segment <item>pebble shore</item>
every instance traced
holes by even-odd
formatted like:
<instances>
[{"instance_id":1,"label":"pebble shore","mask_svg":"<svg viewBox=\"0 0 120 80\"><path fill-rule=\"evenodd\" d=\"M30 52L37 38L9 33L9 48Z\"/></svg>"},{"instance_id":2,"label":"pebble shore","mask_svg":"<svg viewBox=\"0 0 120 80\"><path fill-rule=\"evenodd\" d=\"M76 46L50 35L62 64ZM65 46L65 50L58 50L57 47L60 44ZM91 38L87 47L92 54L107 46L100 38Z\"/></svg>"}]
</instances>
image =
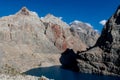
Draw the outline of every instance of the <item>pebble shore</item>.
<instances>
[{"instance_id":1,"label":"pebble shore","mask_svg":"<svg viewBox=\"0 0 120 80\"><path fill-rule=\"evenodd\" d=\"M53 79L49 79L44 76L38 77L26 75L17 75L13 76L5 74L0 74L0 80L55 80Z\"/></svg>"}]
</instances>

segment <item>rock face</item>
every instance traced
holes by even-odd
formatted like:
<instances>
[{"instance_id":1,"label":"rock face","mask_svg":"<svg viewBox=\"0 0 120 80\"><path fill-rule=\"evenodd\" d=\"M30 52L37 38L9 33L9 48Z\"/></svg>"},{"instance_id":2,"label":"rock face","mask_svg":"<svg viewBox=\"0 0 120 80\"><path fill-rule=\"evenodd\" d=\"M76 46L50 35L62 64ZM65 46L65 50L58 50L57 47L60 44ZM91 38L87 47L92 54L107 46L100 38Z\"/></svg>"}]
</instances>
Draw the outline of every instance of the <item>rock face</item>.
<instances>
[{"instance_id":1,"label":"rock face","mask_svg":"<svg viewBox=\"0 0 120 80\"><path fill-rule=\"evenodd\" d=\"M79 35L79 37L82 41L84 43L88 46L88 48L93 46L93 44L94 46L96 42L99 37L99 35L97 31L95 31L89 23L84 23L80 21L75 20L74 22L70 23L71 29L70 28L71 31L74 35L77 34Z\"/></svg>"},{"instance_id":2,"label":"rock face","mask_svg":"<svg viewBox=\"0 0 120 80\"><path fill-rule=\"evenodd\" d=\"M59 62L57 59L59 56L58 52L59 54L60 50L56 47L55 47L53 43L48 39L44 33L45 29L45 25L43 23L40 19L35 12L30 11L26 8L24 6L19 12L14 15L7 16L0 19L0 72L4 72L11 73L10 69L11 70L14 69L13 73L15 72L19 72L24 71L28 69L42 65L46 64L45 65L47 66L48 62L50 65L55 64L59 64ZM56 54L52 56L51 54L55 54L56 52Z\"/></svg>"},{"instance_id":3,"label":"rock face","mask_svg":"<svg viewBox=\"0 0 120 80\"><path fill-rule=\"evenodd\" d=\"M53 80L55 79L50 79L44 76L39 77L27 75L12 75L4 74L0 74L0 80Z\"/></svg>"},{"instance_id":4,"label":"rock face","mask_svg":"<svg viewBox=\"0 0 120 80\"><path fill-rule=\"evenodd\" d=\"M24 75L15 75L15 76L4 74L0 74L0 80L39 80L39 77L32 76ZM40 78L40 80L41 80L41 79ZM49 79L48 78L48 80L49 80Z\"/></svg>"},{"instance_id":5,"label":"rock face","mask_svg":"<svg viewBox=\"0 0 120 80\"><path fill-rule=\"evenodd\" d=\"M70 30L70 26L64 22L62 21L58 18L50 14L47 15L43 18L42 19L43 22L46 28L45 27L45 31L44 33L50 41L54 43L54 44L60 51L64 51L65 49L70 48L76 51L79 50L81 51L86 49L87 45L86 47L86 44L82 43L81 39L79 39L78 35L72 35L71 31Z\"/></svg>"},{"instance_id":6,"label":"rock face","mask_svg":"<svg viewBox=\"0 0 120 80\"><path fill-rule=\"evenodd\" d=\"M79 72L89 73L93 73L110 75L120 75L120 5L117 10L113 16L108 20L104 28L103 28L101 36L99 38L94 46L83 52L77 54L75 53L77 57L74 57L77 59L73 59L77 61L77 64L74 64L74 66L71 67L78 66L79 68ZM64 63L69 66L69 62ZM61 56L61 58L63 57L65 56ZM65 61L64 59L63 63ZM67 58L66 60L68 61ZM69 58L70 60L70 57ZM64 64L63 65L64 67Z\"/></svg>"},{"instance_id":7,"label":"rock face","mask_svg":"<svg viewBox=\"0 0 120 80\"><path fill-rule=\"evenodd\" d=\"M30 11L25 7L24 6L21 10L16 13L16 14L0 18L0 72L3 73L11 73L15 74L21 72L23 72L34 67L46 66L50 66L59 64L59 62L58 58L60 57L60 53L68 48L72 49L75 51L81 51L86 50L87 46L85 43L84 44L78 35L79 34L73 35L73 34L70 29L70 26L57 17L53 16L54 15L49 14L43 18L42 19L38 17L38 16L35 12L31 11ZM10 71L13 70L12 72Z\"/></svg>"}]
</instances>

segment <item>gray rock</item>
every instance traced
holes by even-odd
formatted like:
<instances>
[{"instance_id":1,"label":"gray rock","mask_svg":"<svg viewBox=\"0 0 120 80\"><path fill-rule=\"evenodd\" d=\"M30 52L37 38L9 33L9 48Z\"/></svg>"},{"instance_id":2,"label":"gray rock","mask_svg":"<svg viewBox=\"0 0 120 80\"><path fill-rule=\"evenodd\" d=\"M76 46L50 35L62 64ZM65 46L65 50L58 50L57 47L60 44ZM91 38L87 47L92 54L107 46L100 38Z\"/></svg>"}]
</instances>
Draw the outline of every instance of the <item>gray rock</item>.
<instances>
[{"instance_id":1,"label":"gray rock","mask_svg":"<svg viewBox=\"0 0 120 80\"><path fill-rule=\"evenodd\" d=\"M74 51L78 51L79 49L79 51L86 50L87 47L85 43L83 43L81 39L80 39L78 35L72 35L71 31L70 30L70 26L57 17L54 16L50 14L48 14L48 15L41 19L41 20L44 24L45 26L45 31L44 33L51 42L53 42L53 43L60 51L64 51L68 48L70 48L74 50Z\"/></svg>"},{"instance_id":2,"label":"gray rock","mask_svg":"<svg viewBox=\"0 0 120 80\"><path fill-rule=\"evenodd\" d=\"M112 75L120 75L120 5L117 10L113 16L108 20L102 31L101 35L98 39L96 43L92 48L91 46L88 50L81 52L77 53L73 53L77 55L76 60L75 58L75 62L77 59L77 64L73 64L76 65L77 65L79 69L77 70L80 72L96 74L97 72L97 74Z\"/></svg>"},{"instance_id":3,"label":"gray rock","mask_svg":"<svg viewBox=\"0 0 120 80\"><path fill-rule=\"evenodd\" d=\"M41 63L41 66L45 66L44 64L45 62L47 67L48 62L51 65L59 64L59 61L57 60L60 54L59 55L60 50L48 39L44 33L45 29L45 26L36 13L32 11L30 11L26 8L24 6L21 10L16 13L16 14L0 18L0 71L3 73L8 73L23 72L34 67L38 67ZM49 59L53 59L53 61L49 61ZM54 54L54 58L53 55L50 54Z\"/></svg>"},{"instance_id":4,"label":"gray rock","mask_svg":"<svg viewBox=\"0 0 120 80\"><path fill-rule=\"evenodd\" d=\"M93 46L93 44L94 46L96 42L99 37L99 33L93 29L91 25L87 23L84 23L80 21L75 20L74 22L70 23L70 27L72 27L70 29L73 34L73 35L78 34L80 39L81 39L83 43L85 43L88 47L88 48Z\"/></svg>"},{"instance_id":5,"label":"gray rock","mask_svg":"<svg viewBox=\"0 0 120 80\"><path fill-rule=\"evenodd\" d=\"M70 33L70 29L69 25L62 21L61 19L50 14L41 19L37 14L38 13L29 10L25 7L22 8L22 9L15 14L13 15L7 16L0 18L0 71L3 73L11 73L11 74L24 72L29 69L42 66L49 66L61 64L59 62L60 52L64 51L67 48L71 48L75 50L76 51L80 50L78 51L86 50L86 44L85 44L80 40L78 36L73 36L71 32Z\"/></svg>"},{"instance_id":6,"label":"gray rock","mask_svg":"<svg viewBox=\"0 0 120 80\"><path fill-rule=\"evenodd\" d=\"M113 16L108 20L104 28L103 28L101 36L100 36L95 45L95 46L88 50L84 52L79 54L80 58L79 61L83 60L83 63L86 63L86 61L85 61L86 59L89 63L86 64L88 64L92 66L92 67L97 69L94 72L94 69L90 69L91 71L91 73L105 74L110 75L117 74L115 75L120 75L120 31L119 33L120 27L120 5L117 10ZM80 72L82 67L84 69L83 67L79 66ZM82 64L80 61L79 64ZM89 71L88 69L86 72Z\"/></svg>"}]
</instances>

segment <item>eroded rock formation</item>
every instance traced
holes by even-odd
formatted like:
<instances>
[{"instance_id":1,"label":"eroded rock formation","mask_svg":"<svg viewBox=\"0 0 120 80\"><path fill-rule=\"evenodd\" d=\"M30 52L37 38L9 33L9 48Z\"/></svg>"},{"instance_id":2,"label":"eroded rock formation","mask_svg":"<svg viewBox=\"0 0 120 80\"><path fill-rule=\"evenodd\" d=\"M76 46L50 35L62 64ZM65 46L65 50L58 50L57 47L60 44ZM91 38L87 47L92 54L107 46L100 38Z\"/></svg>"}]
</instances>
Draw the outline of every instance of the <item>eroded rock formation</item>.
<instances>
[{"instance_id":1,"label":"eroded rock formation","mask_svg":"<svg viewBox=\"0 0 120 80\"><path fill-rule=\"evenodd\" d=\"M82 41L78 35L79 34L73 35L72 33L69 25L61 20L61 19L50 14L49 14L42 18L39 18L39 17L36 12L30 11L25 7L22 8L22 9L15 14L13 15L7 16L0 18L0 72L3 73L6 71L8 72L6 73L11 73L11 70L14 70L13 73L22 72L26 70L30 69L34 67L43 66L48 66L55 65L59 64L59 59L61 51L62 52L68 48L72 49L75 51L82 51L87 49L85 48L89 47L84 43Z\"/></svg>"},{"instance_id":2,"label":"eroded rock formation","mask_svg":"<svg viewBox=\"0 0 120 80\"><path fill-rule=\"evenodd\" d=\"M79 66L79 72L87 73L91 73L95 74L95 73L99 74L114 75L120 75L120 5L117 10L113 16L108 20L102 31L101 35L94 46L88 49L87 51L81 52L78 54L76 55L79 57L76 57L77 63L78 68ZM66 64L68 64L67 62ZM76 65L75 63L74 65Z\"/></svg>"},{"instance_id":3,"label":"eroded rock formation","mask_svg":"<svg viewBox=\"0 0 120 80\"><path fill-rule=\"evenodd\" d=\"M88 23L84 23L80 21L76 20L74 21L70 24L70 28L71 27L70 29L72 33L72 34L76 35L77 34L82 41L82 42L86 44L88 48L94 46L96 42L99 37L99 33L93 29L93 27Z\"/></svg>"}]
</instances>

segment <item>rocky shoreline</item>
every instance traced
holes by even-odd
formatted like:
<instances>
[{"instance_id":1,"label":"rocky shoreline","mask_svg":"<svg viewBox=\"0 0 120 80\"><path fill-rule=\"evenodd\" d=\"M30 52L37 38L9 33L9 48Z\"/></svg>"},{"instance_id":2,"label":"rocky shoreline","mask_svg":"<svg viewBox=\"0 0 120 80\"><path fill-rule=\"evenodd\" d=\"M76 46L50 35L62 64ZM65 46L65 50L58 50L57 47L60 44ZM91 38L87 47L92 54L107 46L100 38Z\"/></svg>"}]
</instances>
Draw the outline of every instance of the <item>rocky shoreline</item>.
<instances>
[{"instance_id":1,"label":"rocky shoreline","mask_svg":"<svg viewBox=\"0 0 120 80\"><path fill-rule=\"evenodd\" d=\"M12 75L4 74L0 74L0 80L55 80L53 79L48 79L48 78L44 76L38 77L27 75Z\"/></svg>"}]
</instances>

